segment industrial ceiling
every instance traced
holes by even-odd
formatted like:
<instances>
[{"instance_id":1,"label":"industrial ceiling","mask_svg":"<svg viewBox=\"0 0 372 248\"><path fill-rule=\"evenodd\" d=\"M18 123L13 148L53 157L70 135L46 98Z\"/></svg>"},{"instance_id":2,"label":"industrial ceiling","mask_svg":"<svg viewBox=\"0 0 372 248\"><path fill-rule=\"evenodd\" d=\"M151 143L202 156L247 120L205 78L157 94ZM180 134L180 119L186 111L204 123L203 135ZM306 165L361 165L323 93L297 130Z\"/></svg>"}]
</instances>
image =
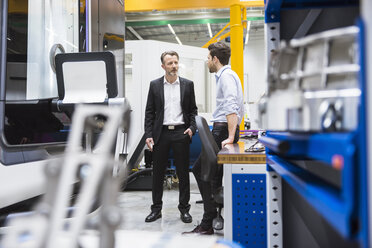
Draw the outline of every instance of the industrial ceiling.
<instances>
[{"instance_id":1,"label":"industrial ceiling","mask_svg":"<svg viewBox=\"0 0 372 248\"><path fill-rule=\"evenodd\" d=\"M181 44L186 45L201 47L211 39L211 35L215 35L224 27L229 23L230 13L230 9L202 9L198 10L157 11L145 12L126 12L126 40L136 40L140 39L149 40L155 40ZM251 7L247 8L248 34L248 41L263 40L264 34L264 7ZM244 29L244 36L246 40L247 29ZM208 22L210 26L211 34L208 28ZM230 31L227 27L225 31ZM179 41L175 38L178 37Z\"/></svg>"}]
</instances>

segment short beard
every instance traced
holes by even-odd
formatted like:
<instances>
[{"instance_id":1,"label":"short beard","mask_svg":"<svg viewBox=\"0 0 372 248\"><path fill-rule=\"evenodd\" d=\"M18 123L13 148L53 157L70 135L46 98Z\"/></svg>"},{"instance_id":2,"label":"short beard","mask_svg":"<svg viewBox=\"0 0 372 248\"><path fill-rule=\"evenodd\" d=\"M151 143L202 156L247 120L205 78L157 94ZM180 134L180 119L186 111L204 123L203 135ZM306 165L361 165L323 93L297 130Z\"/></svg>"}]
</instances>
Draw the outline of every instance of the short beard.
<instances>
[{"instance_id":1,"label":"short beard","mask_svg":"<svg viewBox=\"0 0 372 248\"><path fill-rule=\"evenodd\" d=\"M216 68L214 67L210 67L209 70L210 73L215 73L216 72Z\"/></svg>"},{"instance_id":2,"label":"short beard","mask_svg":"<svg viewBox=\"0 0 372 248\"><path fill-rule=\"evenodd\" d=\"M174 72L172 71L168 73L170 76L177 76L177 72Z\"/></svg>"}]
</instances>

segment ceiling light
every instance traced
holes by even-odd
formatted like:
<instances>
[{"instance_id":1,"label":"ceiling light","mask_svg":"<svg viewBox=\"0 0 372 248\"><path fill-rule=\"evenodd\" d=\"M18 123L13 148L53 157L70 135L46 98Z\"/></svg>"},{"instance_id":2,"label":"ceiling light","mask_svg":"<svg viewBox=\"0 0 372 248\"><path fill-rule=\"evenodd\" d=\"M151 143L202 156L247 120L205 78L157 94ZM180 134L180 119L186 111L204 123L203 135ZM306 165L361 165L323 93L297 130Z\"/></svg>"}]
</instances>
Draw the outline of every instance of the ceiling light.
<instances>
[{"instance_id":1,"label":"ceiling light","mask_svg":"<svg viewBox=\"0 0 372 248\"><path fill-rule=\"evenodd\" d=\"M174 34L175 36L175 32L170 24L168 24L168 26L169 28L173 35Z\"/></svg>"},{"instance_id":2,"label":"ceiling light","mask_svg":"<svg viewBox=\"0 0 372 248\"><path fill-rule=\"evenodd\" d=\"M176 36L175 37L177 41L180 45L183 45L179 38Z\"/></svg>"},{"instance_id":3,"label":"ceiling light","mask_svg":"<svg viewBox=\"0 0 372 248\"><path fill-rule=\"evenodd\" d=\"M135 31L133 27L129 26L127 27L132 33L132 34L136 36L139 40L143 40L143 38Z\"/></svg>"},{"instance_id":4,"label":"ceiling light","mask_svg":"<svg viewBox=\"0 0 372 248\"><path fill-rule=\"evenodd\" d=\"M213 37L211 29L210 23L207 23L209 34L210 38L212 38Z\"/></svg>"},{"instance_id":5,"label":"ceiling light","mask_svg":"<svg viewBox=\"0 0 372 248\"><path fill-rule=\"evenodd\" d=\"M170 24L168 24L168 26L171 32L175 37L175 38L180 45L184 45L182 43L176 34L174 30Z\"/></svg>"},{"instance_id":6,"label":"ceiling light","mask_svg":"<svg viewBox=\"0 0 372 248\"><path fill-rule=\"evenodd\" d=\"M246 34L245 41L245 45L249 44L248 43L249 38L249 34L251 23L251 21L248 21L247 26Z\"/></svg>"}]
</instances>

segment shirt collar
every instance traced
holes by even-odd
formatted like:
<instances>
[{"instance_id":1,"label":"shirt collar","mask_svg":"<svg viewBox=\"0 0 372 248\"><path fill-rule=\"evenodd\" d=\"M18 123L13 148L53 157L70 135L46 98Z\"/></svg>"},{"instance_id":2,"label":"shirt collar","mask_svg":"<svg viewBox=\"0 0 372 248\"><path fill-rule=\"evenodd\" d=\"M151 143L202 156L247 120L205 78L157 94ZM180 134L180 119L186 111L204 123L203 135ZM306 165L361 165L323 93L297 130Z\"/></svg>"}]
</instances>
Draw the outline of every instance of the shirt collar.
<instances>
[{"instance_id":1,"label":"shirt collar","mask_svg":"<svg viewBox=\"0 0 372 248\"><path fill-rule=\"evenodd\" d=\"M172 85L177 84L179 84L180 83L179 78L178 76L176 80L174 83L173 82ZM162 83L167 84L171 84L171 83L167 82L165 75L164 77L164 82Z\"/></svg>"},{"instance_id":2,"label":"shirt collar","mask_svg":"<svg viewBox=\"0 0 372 248\"><path fill-rule=\"evenodd\" d=\"M221 75L225 69L229 68L230 70L231 66L229 65L224 65L226 66L221 67L219 71L217 72L215 76L216 76L216 79L220 78Z\"/></svg>"}]
</instances>

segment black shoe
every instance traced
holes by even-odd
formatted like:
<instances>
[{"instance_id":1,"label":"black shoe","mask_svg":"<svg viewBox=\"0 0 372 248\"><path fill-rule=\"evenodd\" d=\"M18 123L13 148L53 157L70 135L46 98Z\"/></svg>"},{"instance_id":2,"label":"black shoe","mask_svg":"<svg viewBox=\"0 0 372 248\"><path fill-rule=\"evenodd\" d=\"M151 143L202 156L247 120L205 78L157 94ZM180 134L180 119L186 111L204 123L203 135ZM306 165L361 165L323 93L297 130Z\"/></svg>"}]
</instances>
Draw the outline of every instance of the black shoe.
<instances>
[{"instance_id":1,"label":"black shoe","mask_svg":"<svg viewBox=\"0 0 372 248\"><path fill-rule=\"evenodd\" d=\"M208 235L213 235L214 233L214 231L212 227L211 227L207 229L204 229L200 226L202 225L199 225L191 231L189 232L184 232L181 234L191 234Z\"/></svg>"},{"instance_id":2,"label":"black shoe","mask_svg":"<svg viewBox=\"0 0 372 248\"><path fill-rule=\"evenodd\" d=\"M222 216L220 215L217 216L217 217L213 219L212 226L214 230L222 230L224 226L224 220Z\"/></svg>"},{"instance_id":3,"label":"black shoe","mask_svg":"<svg viewBox=\"0 0 372 248\"><path fill-rule=\"evenodd\" d=\"M145 222L152 222L162 217L161 211L151 211L151 213L146 217Z\"/></svg>"},{"instance_id":4,"label":"black shoe","mask_svg":"<svg viewBox=\"0 0 372 248\"><path fill-rule=\"evenodd\" d=\"M183 213L181 213L180 216L181 220L185 223L191 223L192 221L192 216L187 212Z\"/></svg>"}]
</instances>

